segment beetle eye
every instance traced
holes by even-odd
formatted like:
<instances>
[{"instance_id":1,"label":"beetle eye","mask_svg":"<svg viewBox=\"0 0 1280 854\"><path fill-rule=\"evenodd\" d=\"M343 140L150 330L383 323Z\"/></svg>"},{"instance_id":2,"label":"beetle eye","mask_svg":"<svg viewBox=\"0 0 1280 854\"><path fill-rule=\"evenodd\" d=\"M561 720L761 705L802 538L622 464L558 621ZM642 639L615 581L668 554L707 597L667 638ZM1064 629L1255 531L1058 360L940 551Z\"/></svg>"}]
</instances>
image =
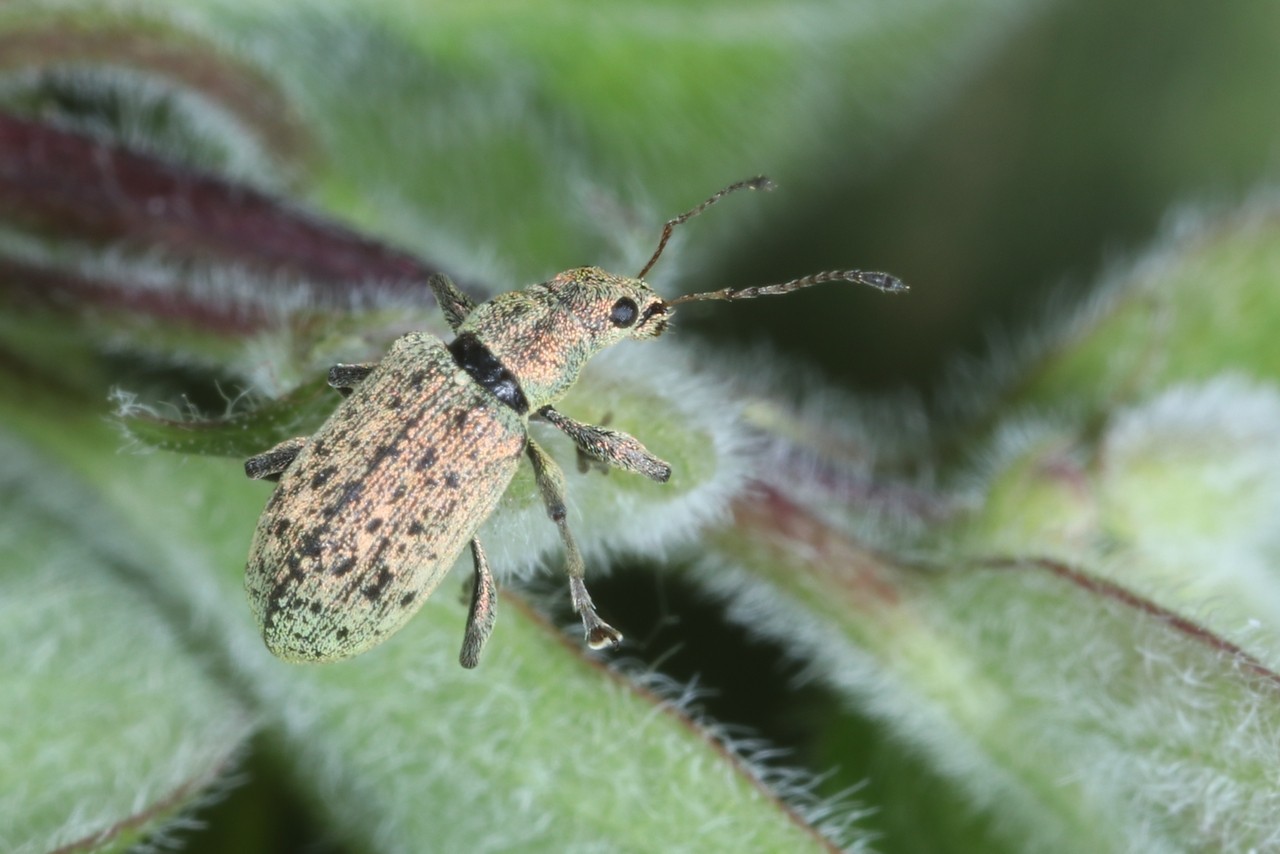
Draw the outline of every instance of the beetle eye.
<instances>
[{"instance_id":1,"label":"beetle eye","mask_svg":"<svg viewBox=\"0 0 1280 854\"><path fill-rule=\"evenodd\" d=\"M627 328L634 324L638 315L638 306L630 297L622 297L613 305L609 317L611 323L620 328Z\"/></svg>"}]
</instances>

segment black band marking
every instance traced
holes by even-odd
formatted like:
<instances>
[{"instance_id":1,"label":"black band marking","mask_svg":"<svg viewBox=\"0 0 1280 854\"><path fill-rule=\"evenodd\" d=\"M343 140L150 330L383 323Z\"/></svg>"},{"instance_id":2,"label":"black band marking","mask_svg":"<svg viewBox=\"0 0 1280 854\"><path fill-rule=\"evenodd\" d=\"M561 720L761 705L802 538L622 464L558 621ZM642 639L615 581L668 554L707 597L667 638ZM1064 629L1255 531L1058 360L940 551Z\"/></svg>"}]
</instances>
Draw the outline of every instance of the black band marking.
<instances>
[{"instance_id":1,"label":"black band marking","mask_svg":"<svg viewBox=\"0 0 1280 854\"><path fill-rule=\"evenodd\" d=\"M519 414L524 415L529 411L528 402L514 374L472 333L468 332L457 336L448 346L456 364L464 370L478 383Z\"/></svg>"}]
</instances>

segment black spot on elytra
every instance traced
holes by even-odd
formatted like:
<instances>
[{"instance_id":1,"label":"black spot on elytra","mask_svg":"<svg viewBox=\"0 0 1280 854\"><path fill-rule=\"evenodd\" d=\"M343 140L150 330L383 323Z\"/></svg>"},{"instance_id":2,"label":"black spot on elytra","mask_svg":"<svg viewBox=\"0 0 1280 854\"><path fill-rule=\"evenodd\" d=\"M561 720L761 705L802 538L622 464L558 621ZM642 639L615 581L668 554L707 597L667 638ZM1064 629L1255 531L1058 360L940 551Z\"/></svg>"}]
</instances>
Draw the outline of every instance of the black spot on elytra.
<instances>
[{"instance_id":1,"label":"black spot on elytra","mask_svg":"<svg viewBox=\"0 0 1280 854\"><path fill-rule=\"evenodd\" d=\"M274 627L278 615L288 607L296 607L293 592L297 584L302 578L302 573L292 570L287 576L280 578L274 583L268 596L266 611L264 615L264 627L269 628Z\"/></svg>"},{"instance_id":2,"label":"black spot on elytra","mask_svg":"<svg viewBox=\"0 0 1280 854\"><path fill-rule=\"evenodd\" d=\"M335 632L335 636L338 641L343 641L349 636L350 632L349 628L345 627L341 627Z\"/></svg>"},{"instance_id":3,"label":"black spot on elytra","mask_svg":"<svg viewBox=\"0 0 1280 854\"><path fill-rule=\"evenodd\" d=\"M378 601L383 595L387 586L395 576L389 568L384 565L379 568L377 575L372 583L362 588L361 592L371 601Z\"/></svg>"},{"instance_id":4,"label":"black spot on elytra","mask_svg":"<svg viewBox=\"0 0 1280 854\"><path fill-rule=\"evenodd\" d=\"M454 489L458 488L460 480L456 472L447 472L444 478L444 481L447 487Z\"/></svg>"},{"instance_id":5,"label":"black spot on elytra","mask_svg":"<svg viewBox=\"0 0 1280 854\"><path fill-rule=\"evenodd\" d=\"M400 409L403 403L403 398L399 395L392 395L386 402L387 407L392 410L396 410Z\"/></svg>"},{"instance_id":6,"label":"black spot on elytra","mask_svg":"<svg viewBox=\"0 0 1280 854\"><path fill-rule=\"evenodd\" d=\"M374 533L382 527L384 520L381 518L374 518L367 523L364 530L368 533Z\"/></svg>"},{"instance_id":7,"label":"black spot on elytra","mask_svg":"<svg viewBox=\"0 0 1280 854\"><path fill-rule=\"evenodd\" d=\"M311 489L319 489L329 482L333 475L337 473L338 469L336 466L326 466L314 474L310 482Z\"/></svg>"},{"instance_id":8,"label":"black spot on elytra","mask_svg":"<svg viewBox=\"0 0 1280 854\"><path fill-rule=\"evenodd\" d=\"M325 442L324 440L314 440L311 446L312 454L319 458L328 458L331 454L331 450Z\"/></svg>"},{"instance_id":9,"label":"black spot on elytra","mask_svg":"<svg viewBox=\"0 0 1280 854\"><path fill-rule=\"evenodd\" d=\"M407 533L411 536L419 536L424 533L424 527L420 522L414 521L407 527Z\"/></svg>"},{"instance_id":10,"label":"black spot on elytra","mask_svg":"<svg viewBox=\"0 0 1280 854\"><path fill-rule=\"evenodd\" d=\"M380 572L386 569L386 563L381 558L391 545L391 541L389 537L382 537L368 557L368 564L372 566L378 566Z\"/></svg>"},{"instance_id":11,"label":"black spot on elytra","mask_svg":"<svg viewBox=\"0 0 1280 854\"><path fill-rule=\"evenodd\" d=\"M428 372L425 370L417 370L409 378L408 385L414 390L421 390L428 377Z\"/></svg>"},{"instance_id":12,"label":"black spot on elytra","mask_svg":"<svg viewBox=\"0 0 1280 854\"><path fill-rule=\"evenodd\" d=\"M357 560L352 556L347 556L340 560L331 567L331 572L334 576L339 577L345 576L353 570Z\"/></svg>"},{"instance_id":13,"label":"black spot on elytra","mask_svg":"<svg viewBox=\"0 0 1280 854\"><path fill-rule=\"evenodd\" d=\"M368 465L368 470L372 471L387 459L394 459L400 455L400 450L395 442L381 445L374 449Z\"/></svg>"},{"instance_id":14,"label":"black spot on elytra","mask_svg":"<svg viewBox=\"0 0 1280 854\"><path fill-rule=\"evenodd\" d=\"M312 614L319 615L324 608L319 600L312 600L309 605L309 609Z\"/></svg>"},{"instance_id":15,"label":"black spot on elytra","mask_svg":"<svg viewBox=\"0 0 1280 854\"><path fill-rule=\"evenodd\" d=\"M414 443L410 437L417 431L425 413L420 409L401 422L398 431L389 443L388 456L400 457L402 446L407 445L411 447Z\"/></svg>"},{"instance_id":16,"label":"black spot on elytra","mask_svg":"<svg viewBox=\"0 0 1280 854\"><path fill-rule=\"evenodd\" d=\"M268 596L266 611L264 615L264 627L270 628L274 625L276 616L283 607L285 598L288 594L282 584L276 583Z\"/></svg>"},{"instance_id":17,"label":"black spot on elytra","mask_svg":"<svg viewBox=\"0 0 1280 854\"><path fill-rule=\"evenodd\" d=\"M323 543L319 535L314 531L308 531L299 538L296 554L302 558L319 558L323 550Z\"/></svg>"},{"instance_id":18,"label":"black spot on elytra","mask_svg":"<svg viewBox=\"0 0 1280 854\"><path fill-rule=\"evenodd\" d=\"M398 485L392 492L389 499L393 502L397 502L404 498L407 493L407 488L403 485Z\"/></svg>"},{"instance_id":19,"label":"black spot on elytra","mask_svg":"<svg viewBox=\"0 0 1280 854\"><path fill-rule=\"evenodd\" d=\"M413 602L416 597L416 592L411 591L404 594L399 601L400 607L408 607Z\"/></svg>"},{"instance_id":20,"label":"black spot on elytra","mask_svg":"<svg viewBox=\"0 0 1280 854\"><path fill-rule=\"evenodd\" d=\"M468 458L473 462L478 461L479 457L478 450L472 449L467 454Z\"/></svg>"},{"instance_id":21,"label":"black spot on elytra","mask_svg":"<svg viewBox=\"0 0 1280 854\"><path fill-rule=\"evenodd\" d=\"M437 450L433 447L427 447L422 450L421 455L415 463L415 470L420 471L424 471L434 466L438 458Z\"/></svg>"},{"instance_id":22,"label":"black spot on elytra","mask_svg":"<svg viewBox=\"0 0 1280 854\"><path fill-rule=\"evenodd\" d=\"M281 536L286 533L290 526L290 520L283 518L277 520L272 529L272 534L276 536Z\"/></svg>"},{"instance_id":23,"label":"black spot on elytra","mask_svg":"<svg viewBox=\"0 0 1280 854\"><path fill-rule=\"evenodd\" d=\"M464 429L470 416L470 410L466 409L460 409L455 412L453 421L455 429Z\"/></svg>"},{"instance_id":24,"label":"black spot on elytra","mask_svg":"<svg viewBox=\"0 0 1280 854\"><path fill-rule=\"evenodd\" d=\"M327 518L331 518L349 510L350 505L358 501L364 491L364 483L359 480L352 480L343 485L336 499L323 509L323 515Z\"/></svg>"}]
</instances>

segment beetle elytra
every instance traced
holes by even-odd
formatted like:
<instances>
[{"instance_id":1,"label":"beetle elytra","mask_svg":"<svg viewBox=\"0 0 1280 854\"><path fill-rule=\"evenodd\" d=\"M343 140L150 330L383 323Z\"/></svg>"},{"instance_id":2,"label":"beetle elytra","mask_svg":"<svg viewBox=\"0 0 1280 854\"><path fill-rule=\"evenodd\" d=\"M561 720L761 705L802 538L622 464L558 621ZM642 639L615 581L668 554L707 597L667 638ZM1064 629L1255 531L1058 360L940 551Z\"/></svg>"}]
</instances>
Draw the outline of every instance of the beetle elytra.
<instances>
[{"instance_id":1,"label":"beetle elytra","mask_svg":"<svg viewBox=\"0 0 1280 854\"><path fill-rule=\"evenodd\" d=\"M469 544L475 580L459 663L474 668L495 621L496 585L476 533L507 488L523 455L531 461L539 491L564 545L573 608L582 618L587 643L594 649L618 644L622 636L598 616L584 582L585 564L566 523L564 476L556 463L528 436L529 417L538 416L567 434L585 455L664 483L672 469L626 433L578 422L554 409L592 355L623 339L652 339L664 333L674 305L701 300L731 300L786 293L826 281L848 281L895 293L907 288L888 274L857 271L819 273L781 284L706 292L665 301L642 280L663 252L673 229L735 190L770 188L765 177L735 183L665 224L657 249L636 278L613 275L593 267L569 270L547 281L476 304L440 273L427 281L456 337L448 345L428 333L412 332L396 340L378 364L333 366L328 382L346 397L315 435L288 440L244 463L248 477L278 481L257 526L246 569L246 590L269 650L285 660L319 662L351 657L379 644L411 618Z\"/></svg>"}]
</instances>

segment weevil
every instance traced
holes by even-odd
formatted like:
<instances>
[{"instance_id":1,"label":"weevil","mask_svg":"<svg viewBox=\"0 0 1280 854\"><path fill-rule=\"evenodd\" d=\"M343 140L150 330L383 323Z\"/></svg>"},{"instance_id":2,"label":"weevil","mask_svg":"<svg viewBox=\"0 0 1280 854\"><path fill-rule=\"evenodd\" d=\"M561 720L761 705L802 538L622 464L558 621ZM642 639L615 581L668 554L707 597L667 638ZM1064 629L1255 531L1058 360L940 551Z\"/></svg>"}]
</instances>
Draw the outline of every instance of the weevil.
<instances>
[{"instance_id":1,"label":"weevil","mask_svg":"<svg viewBox=\"0 0 1280 854\"><path fill-rule=\"evenodd\" d=\"M567 270L548 281L477 304L440 273L427 280L455 337L447 344L430 334L415 331L398 338L377 364L336 364L327 381L346 398L314 435L287 440L244 463L249 478L278 481L256 528L246 570L247 595L269 650L286 661L337 661L371 649L403 626L431 593L469 545L475 577L459 661L474 668L494 624L497 590L477 531L504 495L522 457L529 458L543 503L563 542L572 607L581 616L587 644L597 649L619 644L622 635L599 616L586 587L584 562L566 521L566 484L560 468L528 434L529 419L536 416L567 434L584 454L623 470L666 483L672 468L626 433L576 421L554 409L592 355L624 339L653 339L664 333L676 305L699 300L732 300L787 293L827 281L848 281L895 293L907 289L895 276L858 270L820 273L775 285L725 289L664 300L643 279L660 257L674 229L737 189L771 189L769 179L758 177L730 185L664 225L657 248L636 278L614 275L594 267Z\"/></svg>"}]
</instances>

